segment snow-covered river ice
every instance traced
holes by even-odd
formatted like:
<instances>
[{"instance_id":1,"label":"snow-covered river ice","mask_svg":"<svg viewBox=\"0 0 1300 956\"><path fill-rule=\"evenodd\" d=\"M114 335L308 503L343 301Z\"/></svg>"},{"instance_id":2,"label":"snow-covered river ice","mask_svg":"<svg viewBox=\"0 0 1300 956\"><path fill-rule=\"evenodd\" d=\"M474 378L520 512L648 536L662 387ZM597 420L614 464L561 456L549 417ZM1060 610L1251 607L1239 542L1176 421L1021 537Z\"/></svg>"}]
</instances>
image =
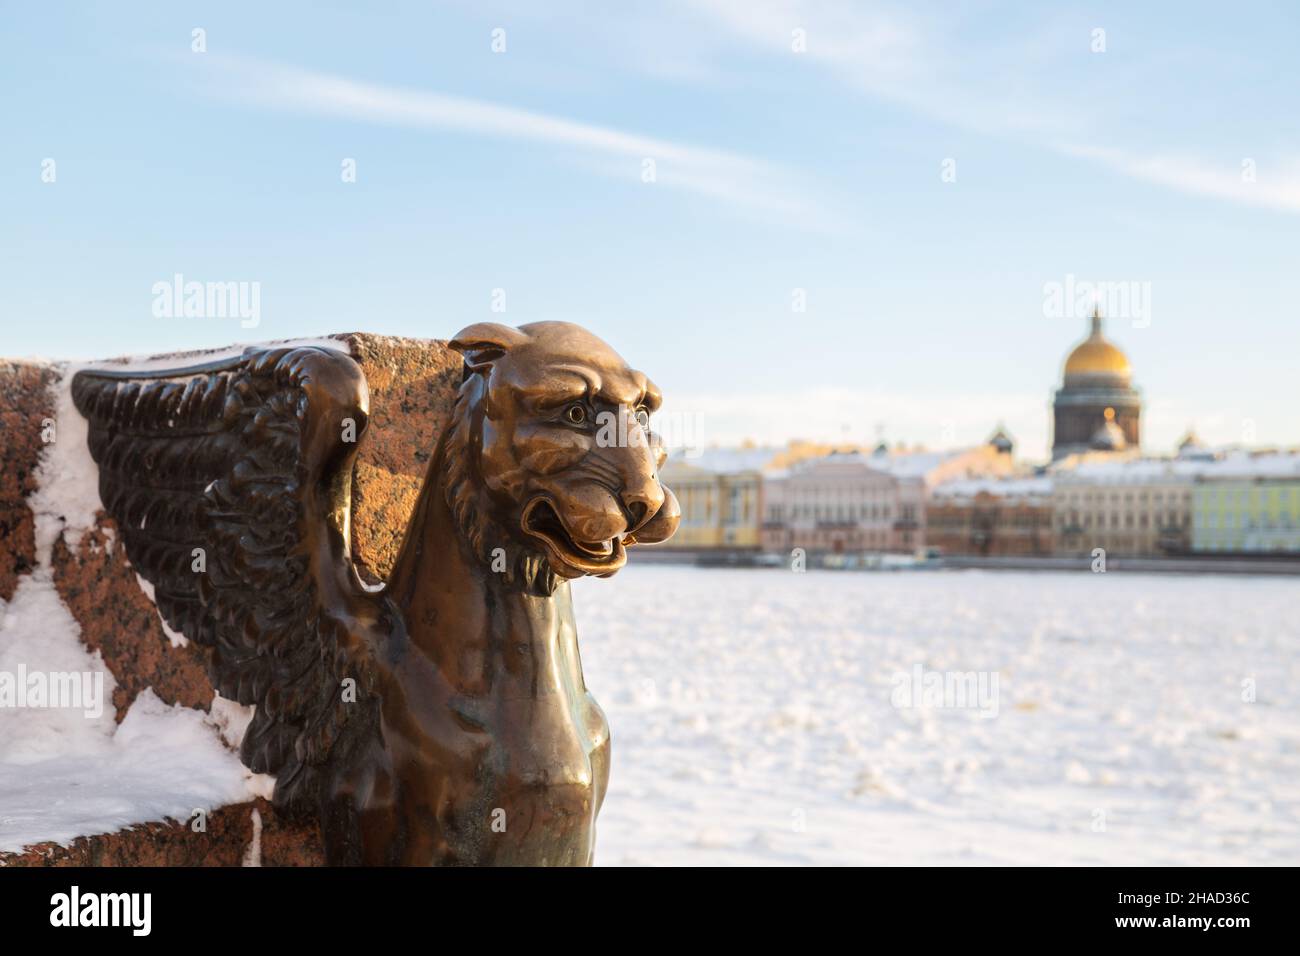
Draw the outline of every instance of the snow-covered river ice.
<instances>
[{"instance_id":1,"label":"snow-covered river ice","mask_svg":"<svg viewBox=\"0 0 1300 956\"><path fill-rule=\"evenodd\" d=\"M864 863L887 864L1300 864L1300 584L1293 578L961 571L877 573L722 570L648 564L574 586L586 681L609 716L614 748L611 787L599 820L598 864Z\"/></svg>"}]
</instances>

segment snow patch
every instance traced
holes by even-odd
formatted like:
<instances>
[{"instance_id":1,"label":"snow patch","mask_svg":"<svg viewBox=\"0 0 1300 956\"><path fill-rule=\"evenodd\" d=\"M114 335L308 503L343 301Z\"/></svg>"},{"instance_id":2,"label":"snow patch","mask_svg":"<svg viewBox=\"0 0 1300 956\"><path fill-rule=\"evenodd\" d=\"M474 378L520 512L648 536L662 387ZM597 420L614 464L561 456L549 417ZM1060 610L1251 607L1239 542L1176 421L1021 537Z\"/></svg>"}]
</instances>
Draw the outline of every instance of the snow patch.
<instances>
[{"instance_id":1,"label":"snow patch","mask_svg":"<svg viewBox=\"0 0 1300 956\"><path fill-rule=\"evenodd\" d=\"M246 867L262 867L261 845L262 823L260 812L256 807L251 810L252 839L243 856L242 865Z\"/></svg>"},{"instance_id":2,"label":"snow patch","mask_svg":"<svg viewBox=\"0 0 1300 956\"><path fill-rule=\"evenodd\" d=\"M20 579L10 602L0 601L0 671L16 673L22 665L29 671L73 673L103 672L105 705L99 717L89 719L81 709L9 707L0 708L0 766L11 771L1 777L25 774L12 768L37 763L55 752L70 757L98 751L116 730L111 700L116 684L97 650L91 653L79 639L79 627L59 597L52 582L43 575L29 575ZM0 840L3 836L5 807L0 803Z\"/></svg>"},{"instance_id":3,"label":"snow patch","mask_svg":"<svg viewBox=\"0 0 1300 956\"><path fill-rule=\"evenodd\" d=\"M230 749L238 750L242 743L245 733L256 712L256 705L242 705L215 693L210 706L209 716Z\"/></svg>"},{"instance_id":4,"label":"snow patch","mask_svg":"<svg viewBox=\"0 0 1300 956\"><path fill-rule=\"evenodd\" d=\"M165 371L237 358L250 348L282 348L317 347L350 354L349 344L341 339L325 337L306 337L293 339L237 344L217 349L170 353L147 356L128 356L89 363L82 366L114 371Z\"/></svg>"},{"instance_id":5,"label":"snow patch","mask_svg":"<svg viewBox=\"0 0 1300 956\"><path fill-rule=\"evenodd\" d=\"M201 711L165 704L148 688L135 699L120 726L115 724L111 704L96 718L87 718L81 709L0 708L0 851L16 851L40 841L67 842L80 836L111 832L133 824L169 818L187 821L194 811L243 802L265 792L265 780L250 773L222 741L217 726ZM60 599L47 572L40 570L20 580L12 601L0 603L0 669L13 672L21 662L30 671L103 672L105 696L110 698L116 683L97 652L90 652L81 641L78 625Z\"/></svg>"},{"instance_id":6,"label":"snow patch","mask_svg":"<svg viewBox=\"0 0 1300 956\"><path fill-rule=\"evenodd\" d=\"M154 607L162 629L172 647L182 647L187 646L189 642L184 634L173 630L157 606L155 589L154 585L136 572L135 578L139 587Z\"/></svg>"},{"instance_id":7,"label":"snow patch","mask_svg":"<svg viewBox=\"0 0 1300 956\"><path fill-rule=\"evenodd\" d=\"M217 730L225 744L234 752L238 754L248 727L256 712L256 705L242 705L214 693L207 719ZM272 774L256 774L249 771L247 775L247 783L250 794L270 800L273 795L276 779Z\"/></svg>"},{"instance_id":8,"label":"snow patch","mask_svg":"<svg viewBox=\"0 0 1300 956\"><path fill-rule=\"evenodd\" d=\"M27 500L34 515L37 564L49 568L54 545L62 537L72 534L69 546L75 548L84 533L93 527L100 507L97 467L91 457L87 443L88 423L74 407L71 392L71 379L81 365L61 363L57 378L51 386L54 407L55 429L54 440L45 446L36 473L38 488Z\"/></svg>"}]
</instances>

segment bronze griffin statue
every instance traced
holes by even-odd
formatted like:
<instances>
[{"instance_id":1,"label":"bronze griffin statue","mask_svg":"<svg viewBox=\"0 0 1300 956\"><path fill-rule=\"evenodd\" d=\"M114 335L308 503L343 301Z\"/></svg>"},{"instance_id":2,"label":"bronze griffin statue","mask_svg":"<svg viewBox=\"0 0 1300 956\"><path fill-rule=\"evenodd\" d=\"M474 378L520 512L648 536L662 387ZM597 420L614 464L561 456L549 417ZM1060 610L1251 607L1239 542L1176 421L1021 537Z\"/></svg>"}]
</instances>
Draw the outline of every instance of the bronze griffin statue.
<instances>
[{"instance_id":1,"label":"bronze griffin statue","mask_svg":"<svg viewBox=\"0 0 1300 956\"><path fill-rule=\"evenodd\" d=\"M361 368L346 354L317 347L253 349L234 359L166 371L80 371L72 382L75 405L90 422L89 445L100 470L100 493L137 572L154 585L157 606L170 626L208 649L213 685L222 696L256 708L240 752L249 769L276 775L276 806L318 813L329 864L590 864L596 819L608 782L610 749L607 721L583 682L568 580L585 575L610 576L624 565L629 544L669 538L680 520L677 500L657 479L664 452L647 419L662 401L657 388L598 338L573 324L545 321L516 329L496 324L471 325L449 344L464 356L464 373L449 426L437 445L394 569L382 588L363 585L351 561L349 524L352 468L368 415L368 390Z\"/></svg>"}]
</instances>

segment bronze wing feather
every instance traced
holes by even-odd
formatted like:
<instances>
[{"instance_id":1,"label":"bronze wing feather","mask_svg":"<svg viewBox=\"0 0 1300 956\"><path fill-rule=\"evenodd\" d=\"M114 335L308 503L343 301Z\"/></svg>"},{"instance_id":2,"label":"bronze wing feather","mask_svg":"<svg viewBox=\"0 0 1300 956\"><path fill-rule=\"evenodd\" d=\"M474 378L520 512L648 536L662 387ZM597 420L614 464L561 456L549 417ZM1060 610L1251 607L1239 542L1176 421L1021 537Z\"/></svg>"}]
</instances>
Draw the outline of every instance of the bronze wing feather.
<instances>
[{"instance_id":1,"label":"bronze wing feather","mask_svg":"<svg viewBox=\"0 0 1300 956\"><path fill-rule=\"evenodd\" d=\"M368 393L362 369L347 354L317 347L251 349L235 359L163 371L80 370L73 379L75 407L89 420L89 447L100 471L100 497L117 524L133 568L154 586L157 606L170 627L208 649L210 677L221 696L257 707L242 744L241 758L253 771L277 774L275 803L284 806L318 794L321 773L334 749L365 740L378 718L373 690L373 654L394 620L388 600L364 587L353 568L348 540L353 462L368 418ZM348 701L346 679L355 679L355 695Z\"/></svg>"}]
</instances>

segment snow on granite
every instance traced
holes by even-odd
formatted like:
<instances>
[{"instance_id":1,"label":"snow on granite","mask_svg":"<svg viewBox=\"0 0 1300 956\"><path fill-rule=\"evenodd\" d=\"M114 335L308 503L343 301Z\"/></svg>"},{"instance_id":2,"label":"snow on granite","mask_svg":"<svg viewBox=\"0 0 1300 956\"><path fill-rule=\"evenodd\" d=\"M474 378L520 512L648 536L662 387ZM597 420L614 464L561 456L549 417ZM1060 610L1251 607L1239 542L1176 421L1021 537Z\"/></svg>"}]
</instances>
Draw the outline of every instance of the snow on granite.
<instances>
[{"instance_id":1,"label":"snow on granite","mask_svg":"<svg viewBox=\"0 0 1300 956\"><path fill-rule=\"evenodd\" d=\"M157 605L154 585L138 573L134 575L138 586L153 605L162 630L173 647L183 647L188 645L188 640L183 633L174 631L170 626Z\"/></svg>"},{"instance_id":2,"label":"snow on granite","mask_svg":"<svg viewBox=\"0 0 1300 956\"><path fill-rule=\"evenodd\" d=\"M111 695L116 684L97 653L89 653L79 638L79 629L47 577L39 571L22 579L11 602L0 602L0 672L81 673L102 672L104 700L99 716L89 717L84 708L0 707L0 851L14 851L41 841L67 842L75 837L115 831L132 824L169 818L188 821L193 811L245 801L265 790L261 780L244 768L235 753L223 744L218 728L202 711L164 704L148 689L137 697L120 726L115 724Z\"/></svg>"},{"instance_id":3,"label":"snow on granite","mask_svg":"<svg viewBox=\"0 0 1300 956\"><path fill-rule=\"evenodd\" d=\"M239 343L221 348L165 353L146 356L127 356L88 363L84 366L117 371L168 371L238 357L250 348L282 348L315 347L344 352L349 352L348 342L340 338L330 337L304 337L299 338L251 343Z\"/></svg>"},{"instance_id":4,"label":"snow on granite","mask_svg":"<svg viewBox=\"0 0 1300 956\"><path fill-rule=\"evenodd\" d=\"M86 709L19 706L7 700L0 708L0 766L5 768L0 787L23 773L17 766L35 763L57 754L71 755L99 747L113 733L114 717L111 699L115 686L114 678L107 670L98 651L90 652L78 638L78 627L47 578L39 576L22 577L10 602L0 601L0 674L12 680L23 670L42 675L52 673L83 674L88 672L103 674L101 707L97 716L87 716ZM4 830L5 806L0 802L0 835Z\"/></svg>"},{"instance_id":5,"label":"snow on granite","mask_svg":"<svg viewBox=\"0 0 1300 956\"><path fill-rule=\"evenodd\" d=\"M1294 612L1297 583L1289 578L981 571L881 573L711 569L634 564L609 581L582 580L574 588L586 680L612 727L612 780L598 823L597 864L1156 864L1293 864L1300 859L1300 623ZM1000 676L996 717L958 709L899 709L892 704L897 678L919 666L926 672L995 672ZM1255 703L1245 702L1247 680L1254 680Z\"/></svg>"},{"instance_id":6,"label":"snow on granite","mask_svg":"<svg viewBox=\"0 0 1300 956\"><path fill-rule=\"evenodd\" d=\"M45 445L37 471L37 489L27 500L34 515L36 556L39 565L49 568L53 546L60 536L71 534L70 545L75 546L82 534L93 527L100 504L98 492L98 469L91 457L87 443L88 423L76 410L71 395L70 381L80 366L63 362L59 367L59 376L51 387L54 395L54 439Z\"/></svg>"},{"instance_id":7,"label":"snow on granite","mask_svg":"<svg viewBox=\"0 0 1300 956\"><path fill-rule=\"evenodd\" d=\"M249 716L233 705L219 708L215 716L185 707L165 705L150 689L137 696L120 725L115 723L111 698L116 683L97 652L91 654L81 641L79 627L57 593L49 570L54 546L61 536L72 549L95 523L99 507L98 472L87 446L87 424L73 406L69 383L81 364L60 363L53 389L55 440L46 445L37 471L38 487L28 500L35 517L37 569L21 579L10 602L0 601L0 852L15 851L37 842L60 842L166 818L188 820L196 809L211 809L269 794L274 778L249 773L222 735L240 736ZM98 708L16 704L5 697L21 674L40 682L54 674L97 674L103 689ZM243 345L219 352L103 363L116 368L168 368L240 354ZM313 345L345 350L345 342L312 338L276 344ZM165 629L173 645L184 643L184 637ZM152 588L140 583L152 601Z\"/></svg>"}]
</instances>

